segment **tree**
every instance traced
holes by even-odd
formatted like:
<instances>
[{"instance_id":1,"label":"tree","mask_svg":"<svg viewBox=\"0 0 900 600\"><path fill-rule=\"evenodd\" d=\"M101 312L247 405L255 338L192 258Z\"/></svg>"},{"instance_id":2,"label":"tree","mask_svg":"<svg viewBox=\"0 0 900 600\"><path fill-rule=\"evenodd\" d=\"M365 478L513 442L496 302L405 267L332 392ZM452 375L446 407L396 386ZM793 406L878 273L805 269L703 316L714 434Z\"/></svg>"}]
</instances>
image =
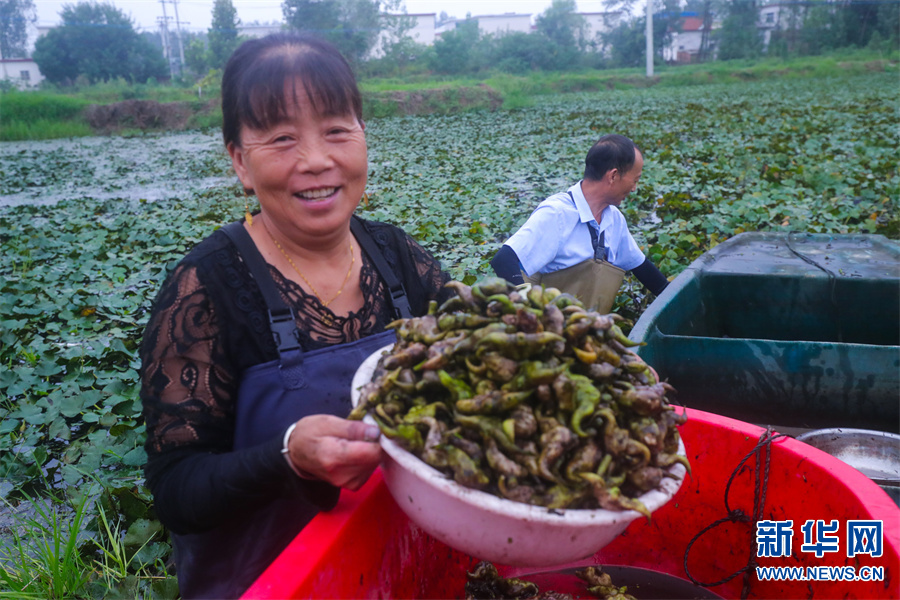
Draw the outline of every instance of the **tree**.
<instances>
[{"instance_id":1,"label":"tree","mask_svg":"<svg viewBox=\"0 0 900 600\"><path fill-rule=\"evenodd\" d=\"M586 46L586 23L584 18L576 12L576 5L575 0L553 0L552 5L536 18L536 28L538 35L543 37L545 41L538 43L544 43L548 45L547 63L542 67L551 70L562 70L579 66L581 56Z\"/></svg>"},{"instance_id":2,"label":"tree","mask_svg":"<svg viewBox=\"0 0 900 600\"><path fill-rule=\"evenodd\" d=\"M379 32L380 5L378 0L284 0L282 7L285 22L294 30L314 33L333 43L350 62L357 65L365 59L376 42Z\"/></svg>"},{"instance_id":3,"label":"tree","mask_svg":"<svg viewBox=\"0 0 900 600\"><path fill-rule=\"evenodd\" d=\"M0 0L0 58L6 59L27 57L28 48L28 24L36 22L36 14L33 0Z\"/></svg>"},{"instance_id":4,"label":"tree","mask_svg":"<svg viewBox=\"0 0 900 600\"><path fill-rule=\"evenodd\" d=\"M408 33L415 27L415 19L405 14L382 14L380 22L381 26L380 51L377 59L366 61L365 71L371 74L377 72L383 75L399 75L408 67L419 61L427 52L425 45L416 42ZM392 6L398 6L394 2Z\"/></svg>"},{"instance_id":5,"label":"tree","mask_svg":"<svg viewBox=\"0 0 900 600\"><path fill-rule=\"evenodd\" d=\"M434 52L431 56L431 69L436 72L446 74L459 74L469 69L472 50L478 42L480 35L477 20L468 19L457 24L456 28L443 34L440 38L435 40L433 47Z\"/></svg>"},{"instance_id":6,"label":"tree","mask_svg":"<svg viewBox=\"0 0 900 600\"><path fill-rule=\"evenodd\" d=\"M615 67L639 67L645 63L646 47L645 18L642 18L621 23L610 31L601 35L604 47L609 49L609 63Z\"/></svg>"},{"instance_id":7,"label":"tree","mask_svg":"<svg viewBox=\"0 0 900 600\"><path fill-rule=\"evenodd\" d=\"M762 40L757 26L758 16L758 8L756 0L735 0L724 4L725 14L721 29L716 33L719 40L718 58L723 60L759 57L762 52Z\"/></svg>"},{"instance_id":8,"label":"tree","mask_svg":"<svg viewBox=\"0 0 900 600\"><path fill-rule=\"evenodd\" d=\"M208 53L206 57L206 65L210 68L222 69L240 42L238 32L241 23L231 0L215 0L212 11L212 21L211 26L208 30Z\"/></svg>"},{"instance_id":9,"label":"tree","mask_svg":"<svg viewBox=\"0 0 900 600\"><path fill-rule=\"evenodd\" d=\"M642 15L628 21L624 21L601 37L604 47L609 49L611 65L617 67L639 67L646 63L646 15ZM672 32L678 28L678 23L681 17L678 0L654 0L653 29L653 40L654 62L663 62L663 48L670 42ZM622 11L626 14L633 9L633 0L614 0L606 4L608 8Z\"/></svg>"},{"instance_id":10,"label":"tree","mask_svg":"<svg viewBox=\"0 0 900 600\"><path fill-rule=\"evenodd\" d=\"M537 32L560 47L583 50L585 19L577 13L575 0L553 0L552 5L536 18L536 28Z\"/></svg>"},{"instance_id":11,"label":"tree","mask_svg":"<svg viewBox=\"0 0 900 600\"><path fill-rule=\"evenodd\" d=\"M519 32L512 32L495 39L490 49L490 64L500 71L516 74L524 74L531 71L543 68L551 68L556 58L549 44L537 40L535 34Z\"/></svg>"},{"instance_id":12,"label":"tree","mask_svg":"<svg viewBox=\"0 0 900 600\"><path fill-rule=\"evenodd\" d=\"M64 83L83 75L91 82L104 81L121 77L134 82L143 82L150 78L165 79L168 75L167 66L160 50L136 32L130 18L113 5L87 2L80 2L74 5L66 4L60 14L62 23L37 40L33 57L44 76L51 82Z\"/></svg>"},{"instance_id":13,"label":"tree","mask_svg":"<svg viewBox=\"0 0 900 600\"><path fill-rule=\"evenodd\" d=\"M209 53L207 49L206 41L198 36L188 39L185 48L185 65L190 72L197 76L201 76L209 71Z\"/></svg>"}]
</instances>

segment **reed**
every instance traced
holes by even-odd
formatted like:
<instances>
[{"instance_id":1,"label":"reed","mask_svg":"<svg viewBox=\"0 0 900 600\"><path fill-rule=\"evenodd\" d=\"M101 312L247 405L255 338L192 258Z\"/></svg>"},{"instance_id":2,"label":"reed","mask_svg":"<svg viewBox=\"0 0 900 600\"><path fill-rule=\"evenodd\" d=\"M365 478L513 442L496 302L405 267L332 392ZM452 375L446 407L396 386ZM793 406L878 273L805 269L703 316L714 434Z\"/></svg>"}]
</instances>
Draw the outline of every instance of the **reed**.
<instances>
[{"instance_id":1,"label":"reed","mask_svg":"<svg viewBox=\"0 0 900 600\"><path fill-rule=\"evenodd\" d=\"M12 538L7 547L0 549L0 578L4 589L0 591L0 598L31 599L52 598L63 599L87 596L90 568L79 551L78 539L84 525L88 497L85 495L80 503L76 505L71 516L65 516L47 499L26 497L26 499L35 512L34 516L17 516L11 531Z\"/></svg>"},{"instance_id":2,"label":"reed","mask_svg":"<svg viewBox=\"0 0 900 600\"><path fill-rule=\"evenodd\" d=\"M142 599L178 597L177 580L168 574L161 558L146 551L149 539L135 549L129 543L128 533L121 528L118 521L112 521L95 495L85 493L77 503L52 497L38 498L24 494L23 501L33 509L33 515L24 515L14 512L9 536L0 547L0 599L21 600L41 600L51 598L57 600L109 597Z\"/></svg>"},{"instance_id":3,"label":"reed","mask_svg":"<svg viewBox=\"0 0 900 600\"><path fill-rule=\"evenodd\" d=\"M0 94L0 141L9 141L31 139L43 139L91 135L92 131L82 117L82 111L90 103L81 98L48 93L11 91Z\"/></svg>"}]
</instances>

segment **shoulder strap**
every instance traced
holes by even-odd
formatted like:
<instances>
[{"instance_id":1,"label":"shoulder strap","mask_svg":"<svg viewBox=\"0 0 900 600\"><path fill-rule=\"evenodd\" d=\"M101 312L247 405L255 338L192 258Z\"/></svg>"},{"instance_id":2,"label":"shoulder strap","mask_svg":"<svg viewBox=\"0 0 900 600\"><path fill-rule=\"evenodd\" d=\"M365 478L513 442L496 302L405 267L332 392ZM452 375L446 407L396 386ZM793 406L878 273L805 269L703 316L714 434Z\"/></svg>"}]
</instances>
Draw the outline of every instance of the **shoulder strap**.
<instances>
[{"instance_id":1,"label":"shoulder strap","mask_svg":"<svg viewBox=\"0 0 900 600\"><path fill-rule=\"evenodd\" d=\"M392 307L395 318L409 318L413 317L405 290L401 282L387 264L380 250L369 232L365 223L358 217L354 215L351 219L351 230L354 235L367 255L373 262L378 272L389 288Z\"/></svg>"},{"instance_id":2,"label":"shoulder strap","mask_svg":"<svg viewBox=\"0 0 900 600\"><path fill-rule=\"evenodd\" d=\"M300 348L297 335L295 318L292 310L283 301L270 274L268 265L261 255L249 234L243 226L242 222L233 222L221 228L223 232L228 236L235 245L257 283L264 298L268 311L270 327L279 353Z\"/></svg>"}]
</instances>

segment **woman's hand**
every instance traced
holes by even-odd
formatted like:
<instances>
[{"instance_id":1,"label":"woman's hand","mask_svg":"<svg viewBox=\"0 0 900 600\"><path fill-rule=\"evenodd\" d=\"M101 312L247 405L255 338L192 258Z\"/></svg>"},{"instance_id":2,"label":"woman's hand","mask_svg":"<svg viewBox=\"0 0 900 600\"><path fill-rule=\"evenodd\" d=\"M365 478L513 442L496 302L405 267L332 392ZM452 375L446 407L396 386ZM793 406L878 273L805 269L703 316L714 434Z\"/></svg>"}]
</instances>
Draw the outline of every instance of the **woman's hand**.
<instances>
[{"instance_id":1,"label":"woman's hand","mask_svg":"<svg viewBox=\"0 0 900 600\"><path fill-rule=\"evenodd\" d=\"M381 448L377 440L380 434L378 427L358 421L350 421L331 415L312 415L299 420L288 441L289 456L297 468L316 478L340 487L356 491L364 484L381 460Z\"/></svg>"}]
</instances>

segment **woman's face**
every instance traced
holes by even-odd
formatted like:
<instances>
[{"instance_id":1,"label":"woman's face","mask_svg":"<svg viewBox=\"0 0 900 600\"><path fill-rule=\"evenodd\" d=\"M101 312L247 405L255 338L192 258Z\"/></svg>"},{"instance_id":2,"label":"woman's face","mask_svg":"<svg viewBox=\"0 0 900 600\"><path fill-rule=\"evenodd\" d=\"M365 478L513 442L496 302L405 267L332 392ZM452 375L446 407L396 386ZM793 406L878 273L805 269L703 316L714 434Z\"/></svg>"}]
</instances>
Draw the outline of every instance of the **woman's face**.
<instances>
[{"instance_id":1,"label":"woman's face","mask_svg":"<svg viewBox=\"0 0 900 600\"><path fill-rule=\"evenodd\" d=\"M232 145L228 148L235 169L244 186L254 190L259 200L263 215L270 227L277 228L281 234L299 245L314 244L343 233L364 192L367 181L367 151L363 124L352 114L341 116L319 116L298 82L298 101L284 121L266 129L259 130L241 126L241 146Z\"/></svg>"}]
</instances>

